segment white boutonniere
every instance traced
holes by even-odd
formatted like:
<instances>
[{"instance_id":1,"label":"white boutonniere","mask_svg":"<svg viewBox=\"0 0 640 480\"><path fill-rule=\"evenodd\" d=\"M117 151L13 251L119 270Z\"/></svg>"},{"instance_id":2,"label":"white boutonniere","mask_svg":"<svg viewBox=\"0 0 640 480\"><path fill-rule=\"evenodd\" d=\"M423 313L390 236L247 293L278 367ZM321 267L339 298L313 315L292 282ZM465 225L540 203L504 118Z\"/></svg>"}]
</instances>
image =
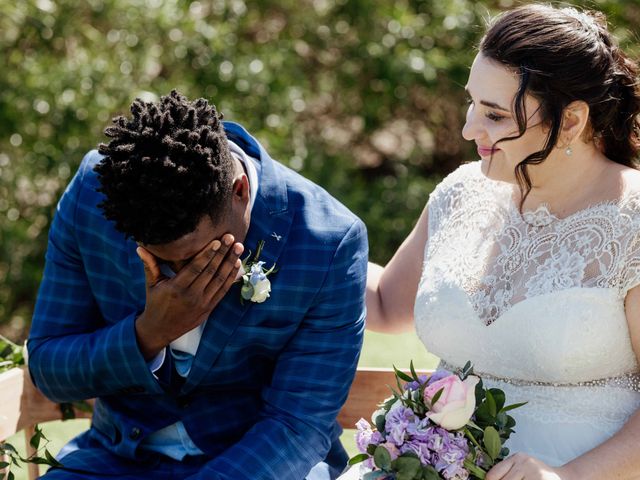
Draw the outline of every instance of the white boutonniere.
<instances>
[{"instance_id":1,"label":"white boutonniere","mask_svg":"<svg viewBox=\"0 0 640 480\"><path fill-rule=\"evenodd\" d=\"M241 289L241 301L248 300L257 303L262 303L270 296L271 288L271 284L268 276L276 271L275 264L269 269L264 268L265 262L258 260L265 243L262 239L258 244L255 254L251 259L251 252L242 262L242 268L243 272L242 277L243 285Z\"/></svg>"}]
</instances>

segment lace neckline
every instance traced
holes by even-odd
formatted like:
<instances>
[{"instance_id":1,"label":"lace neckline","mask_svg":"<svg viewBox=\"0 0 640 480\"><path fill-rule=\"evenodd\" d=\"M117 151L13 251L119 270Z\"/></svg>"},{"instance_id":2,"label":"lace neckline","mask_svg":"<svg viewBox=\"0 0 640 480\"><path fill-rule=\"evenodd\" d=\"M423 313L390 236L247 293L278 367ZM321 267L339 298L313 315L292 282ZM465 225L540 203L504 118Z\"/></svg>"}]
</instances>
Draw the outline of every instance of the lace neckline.
<instances>
[{"instance_id":1,"label":"lace neckline","mask_svg":"<svg viewBox=\"0 0 640 480\"><path fill-rule=\"evenodd\" d=\"M502 192L508 199L508 209L511 213L514 220L517 219L531 227L538 228L543 228L553 224L558 225L576 220L588 216L594 212L600 212L611 209L620 210L630 201L636 199L640 201L640 191L630 191L625 188L618 198L598 201L590 204L566 215L561 217L552 212L547 202L542 203L534 209L526 210L521 213L519 207L519 201L517 198L517 186L510 183L491 179L482 173L480 166L478 165L477 173L490 190Z\"/></svg>"}]
</instances>

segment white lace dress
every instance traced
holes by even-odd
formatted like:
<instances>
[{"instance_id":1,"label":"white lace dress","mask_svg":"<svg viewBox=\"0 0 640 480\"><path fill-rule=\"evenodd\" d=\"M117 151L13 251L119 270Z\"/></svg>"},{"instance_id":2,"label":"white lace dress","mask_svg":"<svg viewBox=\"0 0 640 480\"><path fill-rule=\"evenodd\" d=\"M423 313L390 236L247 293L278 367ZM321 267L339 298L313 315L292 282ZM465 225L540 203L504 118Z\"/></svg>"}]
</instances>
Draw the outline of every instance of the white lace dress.
<instances>
[{"instance_id":1,"label":"white lace dress","mask_svg":"<svg viewBox=\"0 0 640 480\"><path fill-rule=\"evenodd\" d=\"M441 358L445 367L460 367L469 359L488 384L505 390L508 403L528 401L527 405L512 412L518 426L508 445L512 452L526 452L553 466L559 466L593 448L614 434L640 406L640 370L632 348L624 308L624 299L629 289L640 283L640 194L628 194L616 202L599 203L561 220L544 208L521 215L513 199L513 185L487 179L481 172L479 161L462 166L448 177L433 191L428 203L429 239L425 249L424 266L415 305L416 330L428 350Z\"/></svg>"}]
</instances>

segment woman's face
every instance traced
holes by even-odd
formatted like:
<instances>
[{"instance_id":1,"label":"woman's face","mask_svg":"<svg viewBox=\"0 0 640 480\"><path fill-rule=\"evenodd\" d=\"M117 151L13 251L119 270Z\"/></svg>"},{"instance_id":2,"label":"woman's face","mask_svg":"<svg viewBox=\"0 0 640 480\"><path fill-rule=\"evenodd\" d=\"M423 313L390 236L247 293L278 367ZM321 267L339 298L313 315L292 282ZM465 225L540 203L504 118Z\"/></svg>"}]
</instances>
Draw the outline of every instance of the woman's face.
<instances>
[{"instance_id":1,"label":"woman's face","mask_svg":"<svg viewBox=\"0 0 640 480\"><path fill-rule=\"evenodd\" d=\"M548 131L540 122L539 102L529 95L525 95L525 103L527 122L527 129L521 138L502 142L492 148L497 141L518 134L518 126L512 107L519 85L519 77L511 70L479 53L474 60L466 87L469 97L469 105L462 133L464 138L477 144L478 153L482 160L482 172L491 179L516 183L515 167L530 154L543 149Z\"/></svg>"}]
</instances>

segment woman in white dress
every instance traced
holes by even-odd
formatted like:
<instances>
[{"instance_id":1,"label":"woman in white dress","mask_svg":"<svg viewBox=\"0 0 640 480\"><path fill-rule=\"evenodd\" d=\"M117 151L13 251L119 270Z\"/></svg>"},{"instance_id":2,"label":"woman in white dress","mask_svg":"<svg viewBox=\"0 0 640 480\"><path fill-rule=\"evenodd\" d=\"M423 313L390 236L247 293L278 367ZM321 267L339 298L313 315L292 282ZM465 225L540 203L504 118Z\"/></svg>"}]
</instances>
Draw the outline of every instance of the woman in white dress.
<instances>
[{"instance_id":1,"label":"woman in white dress","mask_svg":"<svg viewBox=\"0 0 640 480\"><path fill-rule=\"evenodd\" d=\"M414 325L428 350L441 358L445 367L457 368L470 359L486 383L504 389L509 402L530 402L513 413L518 425L508 445L513 455L492 469L486 480L640 479L640 256L640 173L634 166L640 145L638 115L640 104L637 67L617 46L600 14L530 4L507 12L493 22L482 41L468 78L469 107L462 136L476 143L481 160L461 166L436 188L414 229L385 268L370 264L367 295L368 329L393 333Z\"/></svg>"}]
</instances>

